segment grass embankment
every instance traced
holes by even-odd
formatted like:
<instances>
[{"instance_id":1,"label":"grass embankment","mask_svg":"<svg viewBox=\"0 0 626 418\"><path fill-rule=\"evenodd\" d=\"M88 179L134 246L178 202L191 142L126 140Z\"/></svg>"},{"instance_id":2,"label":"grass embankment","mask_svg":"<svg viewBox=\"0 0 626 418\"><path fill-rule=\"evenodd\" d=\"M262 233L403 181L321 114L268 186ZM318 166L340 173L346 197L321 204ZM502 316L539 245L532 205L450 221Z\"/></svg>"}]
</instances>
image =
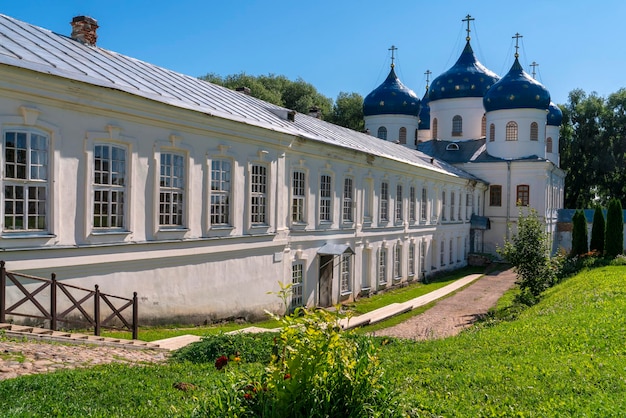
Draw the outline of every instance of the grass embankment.
<instances>
[{"instance_id":1,"label":"grass embankment","mask_svg":"<svg viewBox=\"0 0 626 418\"><path fill-rule=\"evenodd\" d=\"M626 267L605 267L584 272L549 290L539 304L520 313L516 321L484 324L452 338L426 342L396 341L380 346L380 357L390 385L397 389L408 411L417 416L623 416L626 405ZM217 388L227 383L229 374L262 368L260 363L238 365L226 373L215 370L213 363L199 364L185 363L143 367L104 366L83 370L63 371L46 375L31 376L0 382L0 410L4 416L190 416L197 407L204 405ZM185 392L173 387L178 382L192 383L195 387Z\"/></svg>"}]
</instances>

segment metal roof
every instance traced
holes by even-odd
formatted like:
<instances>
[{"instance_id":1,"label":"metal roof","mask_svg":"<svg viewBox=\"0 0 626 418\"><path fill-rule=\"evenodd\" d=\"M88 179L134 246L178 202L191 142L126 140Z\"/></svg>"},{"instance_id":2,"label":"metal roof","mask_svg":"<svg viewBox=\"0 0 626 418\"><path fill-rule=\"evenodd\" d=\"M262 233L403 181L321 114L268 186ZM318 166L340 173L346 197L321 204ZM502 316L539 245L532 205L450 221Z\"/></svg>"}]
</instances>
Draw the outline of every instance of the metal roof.
<instances>
[{"instance_id":1,"label":"metal roof","mask_svg":"<svg viewBox=\"0 0 626 418\"><path fill-rule=\"evenodd\" d=\"M303 114L297 114L293 122L281 115L286 115L287 109L262 101L245 94L218 86L191 76L185 75L95 46L85 45L66 36L0 14L0 64L22 68L120 91L181 108L202 113L341 147L464 178L476 179L474 176L443 161L431 161L431 157L419 151L379 139L373 136L337 126Z\"/></svg>"}]
</instances>

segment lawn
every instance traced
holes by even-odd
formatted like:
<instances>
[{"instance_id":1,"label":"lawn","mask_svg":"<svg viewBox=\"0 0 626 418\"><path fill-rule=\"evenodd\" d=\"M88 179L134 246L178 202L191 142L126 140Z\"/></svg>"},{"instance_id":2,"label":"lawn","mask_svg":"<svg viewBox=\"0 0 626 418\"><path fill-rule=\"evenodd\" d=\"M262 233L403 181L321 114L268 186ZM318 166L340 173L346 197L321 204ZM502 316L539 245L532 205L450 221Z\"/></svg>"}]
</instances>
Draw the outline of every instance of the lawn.
<instances>
[{"instance_id":1,"label":"lawn","mask_svg":"<svg viewBox=\"0 0 626 418\"><path fill-rule=\"evenodd\" d=\"M407 413L413 416L475 417L480 416L623 416L626 406L626 274L626 267L610 266L585 271L548 290L540 303L520 313L516 320L507 322L488 321L454 337L438 341L418 342L376 339L380 359L389 386L394 388ZM247 373L263 369L260 363L241 364L225 373L216 370L212 361L207 363L174 363L156 366L129 367L109 365L84 370L60 371L52 374L24 377L0 382L0 410L4 416L191 416L210 401L217 388L228 387ZM191 383L189 391L176 388L179 382Z\"/></svg>"}]
</instances>

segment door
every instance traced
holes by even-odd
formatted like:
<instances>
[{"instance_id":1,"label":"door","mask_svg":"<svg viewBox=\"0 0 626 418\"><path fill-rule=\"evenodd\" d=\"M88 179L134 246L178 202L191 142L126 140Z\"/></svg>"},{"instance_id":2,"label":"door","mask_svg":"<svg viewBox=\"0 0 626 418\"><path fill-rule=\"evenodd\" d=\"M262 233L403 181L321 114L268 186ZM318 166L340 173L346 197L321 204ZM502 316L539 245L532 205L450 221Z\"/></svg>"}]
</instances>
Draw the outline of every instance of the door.
<instances>
[{"instance_id":1,"label":"door","mask_svg":"<svg viewBox=\"0 0 626 418\"><path fill-rule=\"evenodd\" d=\"M332 304L332 293L333 259L333 255L320 255L319 287L319 307L330 307Z\"/></svg>"}]
</instances>

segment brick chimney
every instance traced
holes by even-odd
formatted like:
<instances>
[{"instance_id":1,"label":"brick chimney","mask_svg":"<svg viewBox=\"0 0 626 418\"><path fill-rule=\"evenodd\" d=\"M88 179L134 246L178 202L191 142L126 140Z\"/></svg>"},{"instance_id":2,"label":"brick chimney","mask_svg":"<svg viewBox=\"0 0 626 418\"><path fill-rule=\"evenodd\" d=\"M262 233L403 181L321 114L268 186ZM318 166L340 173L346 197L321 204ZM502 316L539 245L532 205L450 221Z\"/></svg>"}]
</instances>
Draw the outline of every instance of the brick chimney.
<instances>
[{"instance_id":1,"label":"brick chimney","mask_svg":"<svg viewBox=\"0 0 626 418\"><path fill-rule=\"evenodd\" d=\"M72 19L71 26L72 24L72 29L71 38L77 41L85 44L91 46L95 46L97 39L97 33L98 25L96 20L90 17L86 16L77 16Z\"/></svg>"}]
</instances>

